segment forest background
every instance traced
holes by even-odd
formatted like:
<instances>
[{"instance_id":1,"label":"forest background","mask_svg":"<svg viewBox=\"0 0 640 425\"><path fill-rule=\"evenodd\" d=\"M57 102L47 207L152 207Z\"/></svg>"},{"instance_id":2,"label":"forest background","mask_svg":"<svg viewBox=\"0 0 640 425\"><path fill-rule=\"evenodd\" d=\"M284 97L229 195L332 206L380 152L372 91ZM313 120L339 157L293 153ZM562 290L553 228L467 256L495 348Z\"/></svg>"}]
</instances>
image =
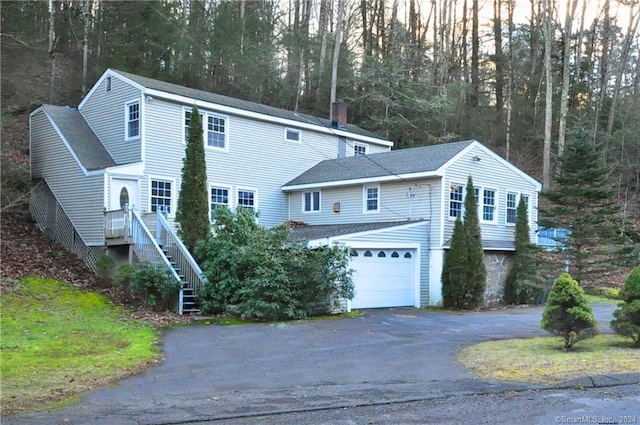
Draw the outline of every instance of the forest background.
<instances>
[{"instance_id":1,"label":"forest background","mask_svg":"<svg viewBox=\"0 0 640 425\"><path fill-rule=\"evenodd\" d=\"M622 207L623 222L640 227L640 11L639 0L250 0L227 1L209 0L108 1L103 0L54 0L48 1L1 1L1 71L3 187L8 189L28 176L28 114L42 103L76 105L106 68L113 68L225 95L328 118L332 97L347 101L350 122L395 141L398 149L473 138L482 142L548 186L553 184L554 156L562 153L565 140L575 131L587 131L610 170L609 180ZM3 189L2 206L11 205L21 194Z\"/></svg>"}]
</instances>

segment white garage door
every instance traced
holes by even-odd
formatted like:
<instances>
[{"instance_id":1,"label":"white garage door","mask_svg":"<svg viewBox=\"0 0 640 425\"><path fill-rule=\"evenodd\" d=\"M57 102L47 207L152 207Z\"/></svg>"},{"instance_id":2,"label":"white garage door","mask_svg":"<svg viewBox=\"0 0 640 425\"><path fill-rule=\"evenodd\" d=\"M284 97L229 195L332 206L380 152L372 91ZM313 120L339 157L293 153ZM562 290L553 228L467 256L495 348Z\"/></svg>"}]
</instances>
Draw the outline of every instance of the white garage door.
<instances>
[{"instance_id":1,"label":"white garage door","mask_svg":"<svg viewBox=\"0 0 640 425\"><path fill-rule=\"evenodd\" d=\"M353 278L355 289L355 296L351 303L351 309L409 306L415 306L415 273L416 249L351 249L351 266L354 270Z\"/></svg>"}]
</instances>

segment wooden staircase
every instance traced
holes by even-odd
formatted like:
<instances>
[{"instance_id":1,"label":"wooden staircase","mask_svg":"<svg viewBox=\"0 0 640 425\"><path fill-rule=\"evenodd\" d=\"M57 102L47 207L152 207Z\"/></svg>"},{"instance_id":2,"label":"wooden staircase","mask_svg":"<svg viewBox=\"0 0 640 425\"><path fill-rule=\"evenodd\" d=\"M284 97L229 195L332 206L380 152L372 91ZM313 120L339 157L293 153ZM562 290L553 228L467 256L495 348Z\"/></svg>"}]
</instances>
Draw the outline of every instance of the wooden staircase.
<instances>
[{"instance_id":1,"label":"wooden staircase","mask_svg":"<svg viewBox=\"0 0 640 425\"><path fill-rule=\"evenodd\" d=\"M178 303L179 314L196 314L200 313L199 305L195 291L195 290L186 279L185 275L181 273L181 270L176 261L174 261L169 249L163 245L159 245L161 249L175 273L180 277L180 287Z\"/></svg>"}]
</instances>

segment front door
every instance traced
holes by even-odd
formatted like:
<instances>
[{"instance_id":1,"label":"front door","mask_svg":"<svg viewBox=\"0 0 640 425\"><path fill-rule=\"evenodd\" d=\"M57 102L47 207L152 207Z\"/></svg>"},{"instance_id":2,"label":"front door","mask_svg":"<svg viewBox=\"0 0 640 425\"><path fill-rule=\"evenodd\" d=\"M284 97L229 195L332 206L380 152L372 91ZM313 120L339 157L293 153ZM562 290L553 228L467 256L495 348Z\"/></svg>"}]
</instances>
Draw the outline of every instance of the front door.
<instances>
[{"instance_id":1,"label":"front door","mask_svg":"<svg viewBox=\"0 0 640 425\"><path fill-rule=\"evenodd\" d=\"M125 208L125 205L139 210L139 201L138 180L121 178L112 178L111 185L109 209L112 210L117 210Z\"/></svg>"}]
</instances>

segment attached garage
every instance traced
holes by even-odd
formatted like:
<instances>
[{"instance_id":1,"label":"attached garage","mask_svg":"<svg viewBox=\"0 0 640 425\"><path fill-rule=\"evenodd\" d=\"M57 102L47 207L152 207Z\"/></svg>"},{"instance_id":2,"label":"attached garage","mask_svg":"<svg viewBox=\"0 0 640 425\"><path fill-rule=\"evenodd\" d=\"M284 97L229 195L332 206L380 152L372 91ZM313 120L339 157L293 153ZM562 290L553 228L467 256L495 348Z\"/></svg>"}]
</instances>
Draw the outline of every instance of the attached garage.
<instances>
[{"instance_id":1,"label":"attached garage","mask_svg":"<svg viewBox=\"0 0 640 425\"><path fill-rule=\"evenodd\" d=\"M350 305L351 309L413 306L417 305L416 298L416 278L417 250L410 248L403 249L395 248L391 249L351 248L351 262L350 266L354 271L353 277L355 289L355 296Z\"/></svg>"}]
</instances>

